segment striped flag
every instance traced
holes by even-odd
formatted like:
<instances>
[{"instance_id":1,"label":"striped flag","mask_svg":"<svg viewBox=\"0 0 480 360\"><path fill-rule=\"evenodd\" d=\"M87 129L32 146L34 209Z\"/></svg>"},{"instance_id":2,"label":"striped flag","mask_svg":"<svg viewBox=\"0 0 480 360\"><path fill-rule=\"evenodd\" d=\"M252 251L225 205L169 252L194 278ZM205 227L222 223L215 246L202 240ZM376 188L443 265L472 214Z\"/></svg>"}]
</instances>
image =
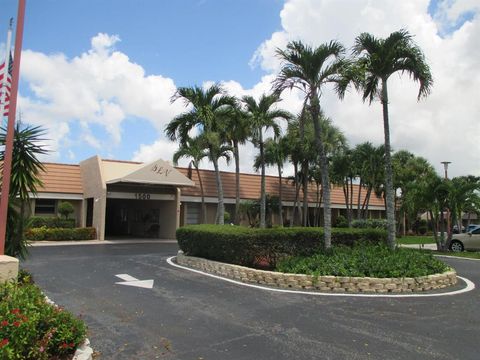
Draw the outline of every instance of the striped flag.
<instances>
[{"instance_id":1,"label":"striped flag","mask_svg":"<svg viewBox=\"0 0 480 360\"><path fill-rule=\"evenodd\" d=\"M5 61L0 66L0 82L1 86L0 91L0 108L3 113L2 116L8 116L9 105L10 99L11 84L12 80L13 64L13 60L11 52L10 54L8 63L8 72L5 71ZM5 75L7 75L5 81Z\"/></svg>"}]
</instances>

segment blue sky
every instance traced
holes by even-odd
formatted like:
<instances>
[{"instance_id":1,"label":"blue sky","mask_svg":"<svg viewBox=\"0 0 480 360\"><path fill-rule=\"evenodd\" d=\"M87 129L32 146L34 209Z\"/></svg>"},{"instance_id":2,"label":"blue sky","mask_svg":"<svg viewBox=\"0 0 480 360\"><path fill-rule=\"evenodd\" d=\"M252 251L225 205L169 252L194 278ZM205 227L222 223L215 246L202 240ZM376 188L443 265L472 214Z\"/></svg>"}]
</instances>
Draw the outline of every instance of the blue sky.
<instances>
[{"instance_id":1,"label":"blue sky","mask_svg":"<svg viewBox=\"0 0 480 360\"><path fill-rule=\"evenodd\" d=\"M434 72L435 86L431 97L424 102L416 103L415 85L407 80L392 84L392 96L411 92L413 96L392 100L392 138L395 149L408 149L436 164L445 159L444 150L450 135L463 136L465 129L474 133L479 130L474 114L478 113L474 93L470 98L469 91L475 89L475 78L467 74L479 63L473 47L479 36L478 16L479 6L477 0L415 0L398 2L391 0L348 0L331 2L326 0L190 0L170 1L148 0L28 0L23 47L20 108L24 121L46 127L53 151L48 160L75 163L96 154L106 158L131 159L147 161L159 156L169 161L176 146L165 139L162 130L171 118L184 109L178 104L171 105L169 99L177 86L201 85L208 81L225 82L226 89L237 96L248 94L256 96L268 90L279 65L273 50L285 45L288 40L298 39L314 45L337 38L349 48L358 32L367 31L383 37L400 28L410 29L425 52ZM352 145L364 141L383 142L383 129L370 119L381 116L376 107L364 105L354 94L341 103L327 92L321 106L344 132ZM477 137L470 137L448 150L461 173L471 172L469 163L480 162L472 147L480 153ZM2 10L0 14L0 45L4 47L8 18L16 15L17 0L2 0ZM248 145L243 151L242 170L251 172L251 161L257 150ZM285 93L283 106L294 112L299 104L298 97ZM449 96L452 81L462 85L466 92L460 97ZM465 62L458 74L448 67L459 61ZM454 111L462 125L459 130L451 125ZM122 98L129 89L134 100ZM114 75L96 76L107 73L114 68ZM432 141L424 141L426 132ZM480 165L473 170L480 173ZM407 124L407 118L415 120Z\"/></svg>"},{"instance_id":2,"label":"blue sky","mask_svg":"<svg viewBox=\"0 0 480 360\"><path fill-rule=\"evenodd\" d=\"M74 57L90 48L90 38L100 32L119 35L122 41L115 47L128 55L132 61L142 65L147 73L161 74L173 78L179 86L188 86L208 80L219 81L233 77L240 79L244 86L253 86L259 79L262 72L260 68L253 69L247 64L256 48L275 31L280 29L280 20L279 13L283 5L283 1L277 0L194 0L167 1L145 0L86 0L76 1L54 0L29 0L27 5L24 41L24 48L51 54L61 52L70 57ZM8 4L2 8L0 23L6 25L10 14L16 15L16 0L2 0Z\"/></svg>"}]
</instances>

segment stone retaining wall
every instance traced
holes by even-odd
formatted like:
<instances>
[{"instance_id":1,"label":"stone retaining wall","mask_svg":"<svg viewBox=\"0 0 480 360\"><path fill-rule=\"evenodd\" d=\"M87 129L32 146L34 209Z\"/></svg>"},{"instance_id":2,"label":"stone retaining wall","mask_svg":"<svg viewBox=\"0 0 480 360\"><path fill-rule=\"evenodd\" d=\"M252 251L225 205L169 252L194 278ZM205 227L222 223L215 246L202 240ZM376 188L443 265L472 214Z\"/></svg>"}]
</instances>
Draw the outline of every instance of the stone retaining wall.
<instances>
[{"instance_id":1,"label":"stone retaining wall","mask_svg":"<svg viewBox=\"0 0 480 360\"><path fill-rule=\"evenodd\" d=\"M176 258L176 262L181 265L224 277L248 283L259 284L281 288L304 290L318 290L323 292L354 293L362 292L377 293L395 293L418 292L444 288L456 284L457 282L456 272L453 270L440 274L410 278L381 278L359 277L316 276L296 274L288 274L276 272L259 270L241 266L218 262L195 257L185 256L180 251Z\"/></svg>"}]
</instances>

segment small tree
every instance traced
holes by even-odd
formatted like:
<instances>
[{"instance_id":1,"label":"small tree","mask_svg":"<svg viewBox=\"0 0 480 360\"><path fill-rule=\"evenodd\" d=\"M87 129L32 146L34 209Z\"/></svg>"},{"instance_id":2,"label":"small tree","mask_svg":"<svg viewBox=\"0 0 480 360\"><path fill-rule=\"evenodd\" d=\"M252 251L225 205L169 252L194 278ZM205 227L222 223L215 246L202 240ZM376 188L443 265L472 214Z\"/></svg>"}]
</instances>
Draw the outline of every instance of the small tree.
<instances>
[{"instance_id":1,"label":"small tree","mask_svg":"<svg viewBox=\"0 0 480 360\"><path fill-rule=\"evenodd\" d=\"M26 206L30 198L30 194L36 194L38 186L42 186L40 175L44 168L38 157L47 153L47 151L42 145L46 139L43 138L44 130L40 127L22 126L18 122L14 131L14 140L12 158L9 199L9 206L7 216L7 225L5 254L23 259L27 257L27 244L24 233L27 223L27 215ZM0 145L6 144L6 128L0 128ZM0 169L3 175L3 166L5 153L3 149L0 153Z\"/></svg>"},{"instance_id":2,"label":"small tree","mask_svg":"<svg viewBox=\"0 0 480 360\"><path fill-rule=\"evenodd\" d=\"M73 205L69 202L68 202L64 201L66 202L61 202L58 206L58 213L62 216L67 220L72 213L74 213L74 209Z\"/></svg>"}]
</instances>

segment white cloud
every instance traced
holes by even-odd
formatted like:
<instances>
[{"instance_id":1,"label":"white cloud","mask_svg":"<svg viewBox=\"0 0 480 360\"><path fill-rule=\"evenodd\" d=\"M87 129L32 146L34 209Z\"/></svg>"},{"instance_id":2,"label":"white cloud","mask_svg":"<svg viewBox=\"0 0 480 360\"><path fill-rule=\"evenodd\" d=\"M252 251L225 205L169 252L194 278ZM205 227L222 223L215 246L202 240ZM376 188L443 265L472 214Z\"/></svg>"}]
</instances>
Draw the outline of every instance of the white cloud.
<instances>
[{"instance_id":1,"label":"white cloud","mask_svg":"<svg viewBox=\"0 0 480 360\"><path fill-rule=\"evenodd\" d=\"M121 123L128 117L132 116L146 119L161 133L165 125L181 108L180 104L170 104L170 98L176 89L173 80L159 75L147 75L141 66L130 61L127 55L114 49L115 44L120 41L119 36L100 33L91 40L92 48L79 56L71 59L62 54L49 55L25 49L22 55L22 79L28 83L32 95L20 97L20 108L26 120L30 123L41 125L49 129L49 136L52 140L52 147L59 151L63 145L83 142L95 148L112 148L120 146L122 138ZM87 130L93 125L101 126L109 135L109 139L99 139L98 134ZM83 130L81 134L70 133L68 123L81 122ZM56 129L63 129L62 133L58 134ZM62 141L69 137L69 141Z\"/></svg>"},{"instance_id":2,"label":"white cloud","mask_svg":"<svg viewBox=\"0 0 480 360\"><path fill-rule=\"evenodd\" d=\"M469 11L477 12L471 21L466 22L457 30L444 37L439 36L441 24L427 13L429 1L398 1L394 0L376 1L361 0L348 2L334 2L326 0L291 0L286 3L281 13L282 30L275 33L258 48L252 61L261 64L262 68L271 73L278 71L280 63L274 52L278 47L282 48L288 40L299 39L306 43L317 45L335 39L341 41L348 47L352 45L355 36L362 32L369 32L382 38L401 28L405 28L415 35L415 40L424 51L431 68L435 81L432 93L427 99L417 102L418 85L406 77L393 76L389 81L392 144L395 149L407 149L428 159L440 171L440 161L451 160L450 175L480 174L480 147L479 142L480 126L477 118L480 111L480 105L477 99L477 89L480 78L479 68L480 50L476 44L480 35L480 23L478 12L478 1L449 2L445 11L449 13L442 21L457 21L459 15ZM380 103L363 104L359 95L353 92L348 94L343 102L339 101L331 89L326 89L321 103L326 113L344 132L352 144L368 140L377 143L383 143L383 128Z\"/></svg>"},{"instance_id":3,"label":"white cloud","mask_svg":"<svg viewBox=\"0 0 480 360\"><path fill-rule=\"evenodd\" d=\"M313 46L335 39L350 47L358 33L369 32L382 38L401 28L405 28L415 35L415 40L424 51L431 67L435 82L432 93L427 99L417 102L418 85L406 77L393 76L389 81L392 146L396 149L406 149L426 158L441 172L440 161L447 160L453 161L448 172L453 176L464 174L480 174L480 123L477 118L480 113L477 90L480 81L478 40L480 33L479 0L442 1L433 17L428 12L429 0L404 1L392 0L364 0L348 1L314 0L287 0L280 14L282 28L259 45L250 62L251 66L260 66L267 73L253 88L244 88L238 79L225 79L224 87L235 96L251 95L258 98L262 93L270 91L272 82L281 64L275 53L277 48L284 48L289 40L300 40ZM47 126L55 149L67 148L73 143L84 142L96 146L97 136L92 129L92 125L101 126L109 135L109 142L102 141L102 146L121 146L123 120L131 116L147 119L159 132L158 140L152 144L142 144L132 157L136 160L147 161L160 157L169 161L177 145L166 140L162 133L164 126L177 114L185 110L181 102L170 104L170 98L176 88L173 80L160 75L146 75L144 69L114 47L120 40L117 35L99 34L92 39L90 50L70 60L63 54L47 54L26 50L22 59L22 77L28 82L33 96L21 97L21 109L27 121ZM365 140L379 144L383 142L383 130L381 106L377 101L370 106L363 103L359 94L351 91L341 103L330 88L326 88L320 103L326 113L344 131L352 146ZM286 91L282 96L281 107L295 113L299 111L302 99L299 94ZM247 144L241 151L243 171L251 171L256 149ZM71 132L73 122L84 124L78 137ZM459 23L466 12L475 14L468 22Z\"/></svg>"}]
</instances>

